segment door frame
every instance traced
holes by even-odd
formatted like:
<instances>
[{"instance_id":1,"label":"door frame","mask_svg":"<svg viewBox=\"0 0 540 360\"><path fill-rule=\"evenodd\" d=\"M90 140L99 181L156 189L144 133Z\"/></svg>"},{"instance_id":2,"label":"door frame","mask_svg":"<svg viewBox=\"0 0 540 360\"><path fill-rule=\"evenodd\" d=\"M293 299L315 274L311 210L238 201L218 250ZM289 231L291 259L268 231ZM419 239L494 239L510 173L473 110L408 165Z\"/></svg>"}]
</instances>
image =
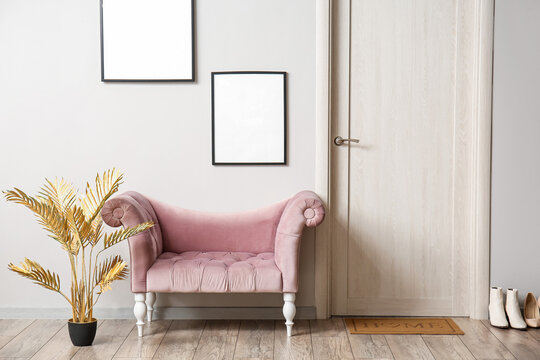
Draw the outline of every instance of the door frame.
<instances>
[{"instance_id":1,"label":"door frame","mask_svg":"<svg viewBox=\"0 0 540 360\"><path fill-rule=\"evenodd\" d=\"M461 153L460 166L455 168L461 173L454 176L463 191L454 203L464 210L454 226L454 235L468 239L469 294L466 305L468 315L474 319L486 319L489 297L490 273L491 170L492 85L494 0L455 0L458 23L456 44L457 50L456 87L464 100L456 104L456 115L461 123L460 134L462 146L457 150ZM332 48L335 41L332 29L333 6L351 0L316 0L316 87L315 91L316 113L316 170L315 189L326 205L327 219L316 229L315 258L315 302L318 318L327 318L332 315L332 233L335 211L331 197L332 175L331 147L332 131L332 96L333 92L332 63ZM340 19L348 23L348 18Z\"/></svg>"}]
</instances>

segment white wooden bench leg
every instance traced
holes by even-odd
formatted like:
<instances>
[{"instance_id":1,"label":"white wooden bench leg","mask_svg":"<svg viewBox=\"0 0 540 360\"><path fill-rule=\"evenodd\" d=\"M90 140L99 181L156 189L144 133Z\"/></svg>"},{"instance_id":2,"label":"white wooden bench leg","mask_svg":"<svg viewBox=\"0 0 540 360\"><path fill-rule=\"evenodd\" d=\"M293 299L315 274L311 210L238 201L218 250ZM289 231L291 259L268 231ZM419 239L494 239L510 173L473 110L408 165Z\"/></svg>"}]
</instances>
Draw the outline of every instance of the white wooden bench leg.
<instances>
[{"instance_id":1,"label":"white wooden bench leg","mask_svg":"<svg viewBox=\"0 0 540 360\"><path fill-rule=\"evenodd\" d=\"M294 303L295 301L295 293L283 293L284 304L283 309L283 314L286 320L285 324L287 329L287 336L292 336L292 330L294 317L296 313L296 308Z\"/></svg>"},{"instance_id":2,"label":"white wooden bench leg","mask_svg":"<svg viewBox=\"0 0 540 360\"><path fill-rule=\"evenodd\" d=\"M154 309L154 305L156 300L156 293L154 292L149 292L147 293L146 294L146 298L147 316L147 320L149 323L152 322L152 317Z\"/></svg>"},{"instance_id":3,"label":"white wooden bench leg","mask_svg":"<svg viewBox=\"0 0 540 360\"><path fill-rule=\"evenodd\" d=\"M147 309L145 303L146 294L144 293L137 293L133 296L135 297L134 314L137 320L136 324L138 329L138 336L143 336L144 321L144 317L146 313Z\"/></svg>"}]
</instances>

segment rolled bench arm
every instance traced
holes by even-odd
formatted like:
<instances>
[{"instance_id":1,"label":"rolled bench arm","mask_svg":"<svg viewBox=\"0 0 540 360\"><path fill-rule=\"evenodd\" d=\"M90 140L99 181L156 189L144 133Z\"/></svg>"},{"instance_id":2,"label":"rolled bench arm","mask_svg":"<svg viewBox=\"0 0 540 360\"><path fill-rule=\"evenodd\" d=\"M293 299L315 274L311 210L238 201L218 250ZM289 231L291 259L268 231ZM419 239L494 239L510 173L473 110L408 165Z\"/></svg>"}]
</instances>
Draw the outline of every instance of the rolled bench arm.
<instances>
[{"instance_id":1,"label":"rolled bench arm","mask_svg":"<svg viewBox=\"0 0 540 360\"><path fill-rule=\"evenodd\" d=\"M310 227L315 227L324 221L325 211L322 201L314 192L308 191L302 191L289 200L284 210L276 231L275 248L274 246L276 264L282 273L283 287L283 292L291 292L296 293L298 289L298 269L300 240L305 226Z\"/></svg>"},{"instance_id":2,"label":"rolled bench arm","mask_svg":"<svg viewBox=\"0 0 540 360\"><path fill-rule=\"evenodd\" d=\"M131 278L131 288L133 293L137 293L146 292L147 287L146 278L148 270L163 250L162 234L157 217L148 199L136 192L126 192L107 201L102 209L101 216L106 224L113 227L131 227L147 221L154 221L154 226L148 230L128 239L130 254Z\"/></svg>"}]
</instances>

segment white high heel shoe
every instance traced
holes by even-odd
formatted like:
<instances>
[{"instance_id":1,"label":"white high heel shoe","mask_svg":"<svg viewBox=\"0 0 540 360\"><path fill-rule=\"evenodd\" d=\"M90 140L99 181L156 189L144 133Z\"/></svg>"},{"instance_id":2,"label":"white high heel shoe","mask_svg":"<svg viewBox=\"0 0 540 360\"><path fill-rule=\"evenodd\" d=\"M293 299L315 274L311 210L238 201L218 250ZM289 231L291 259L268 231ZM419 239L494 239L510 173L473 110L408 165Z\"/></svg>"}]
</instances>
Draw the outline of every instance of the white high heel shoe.
<instances>
[{"instance_id":1,"label":"white high heel shoe","mask_svg":"<svg viewBox=\"0 0 540 360\"><path fill-rule=\"evenodd\" d=\"M508 328L509 326L504 308L503 301L503 295L502 288L498 287L492 287L490 290L489 315L490 322L492 326L500 328Z\"/></svg>"},{"instance_id":2,"label":"white high heel shoe","mask_svg":"<svg viewBox=\"0 0 540 360\"><path fill-rule=\"evenodd\" d=\"M518 297L518 289L507 289L506 307L506 311L511 327L517 329L524 330L528 327L524 320L519 306Z\"/></svg>"}]
</instances>

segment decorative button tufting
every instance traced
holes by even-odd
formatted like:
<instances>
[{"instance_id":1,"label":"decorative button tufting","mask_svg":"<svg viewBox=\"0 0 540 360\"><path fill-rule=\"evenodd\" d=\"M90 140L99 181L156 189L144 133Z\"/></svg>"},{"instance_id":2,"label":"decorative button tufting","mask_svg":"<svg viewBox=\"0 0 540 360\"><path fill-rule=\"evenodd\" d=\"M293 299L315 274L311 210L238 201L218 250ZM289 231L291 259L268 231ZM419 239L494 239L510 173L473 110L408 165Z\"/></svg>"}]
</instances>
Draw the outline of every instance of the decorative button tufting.
<instances>
[{"instance_id":1,"label":"decorative button tufting","mask_svg":"<svg viewBox=\"0 0 540 360\"><path fill-rule=\"evenodd\" d=\"M189 251L191 252L176 253L166 252L159 256L147 272L147 290L157 292L208 292L213 293L236 292L282 292L282 275L276 265L273 253L223 252L209 252Z\"/></svg>"},{"instance_id":2,"label":"decorative button tufting","mask_svg":"<svg viewBox=\"0 0 540 360\"><path fill-rule=\"evenodd\" d=\"M120 208L115 208L113 211L113 216L118 219L122 218L124 215L124 210Z\"/></svg>"},{"instance_id":3,"label":"decorative button tufting","mask_svg":"<svg viewBox=\"0 0 540 360\"><path fill-rule=\"evenodd\" d=\"M309 208L304 211L304 215L306 219L311 219L315 217L315 211L311 208Z\"/></svg>"}]
</instances>

